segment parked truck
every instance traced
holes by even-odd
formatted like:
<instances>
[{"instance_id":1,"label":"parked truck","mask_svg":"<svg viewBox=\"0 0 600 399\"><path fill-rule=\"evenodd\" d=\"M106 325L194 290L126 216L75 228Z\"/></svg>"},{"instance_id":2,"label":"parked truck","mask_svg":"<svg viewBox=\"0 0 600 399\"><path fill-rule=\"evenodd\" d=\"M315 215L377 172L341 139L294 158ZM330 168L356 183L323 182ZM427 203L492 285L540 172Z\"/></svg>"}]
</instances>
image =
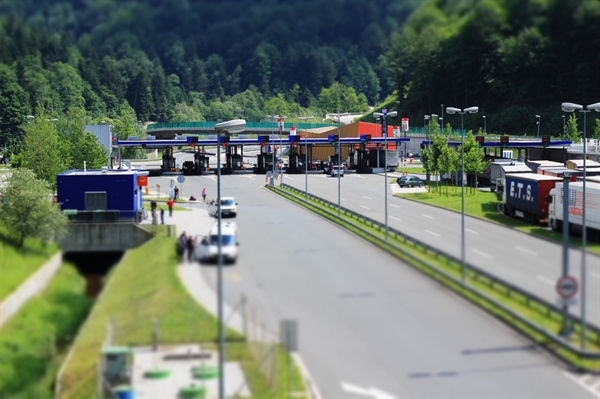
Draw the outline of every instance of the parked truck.
<instances>
[{"instance_id":1,"label":"parked truck","mask_svg":"<svg viewBox=\"0 0 600 399\"><path fill-rule=\"evenodd\" d=\"M585 209L586 231L587 238L592 241L600 242L600 182L588 179L586 182L586 203ZM569 210L569 230L579 234L582 232L583 218L583 181L569 182L568 193L569 202L568 206ZM551 228L556 231L562 231L564 218L563 207L563 188L564 184L561 182L556 184L555 188L550 191L549 212L548 223Z\"/></svg>"},{"instance_id":2,"label":"parked truck","mask_svg":"<svg viewBox=\"0 0 600 399\"><path fill-rule=\"evenodd\" d=\"M503 191L503 186L506 173L528 173L533 171L524 163L511 160L497 160L496 162L491 162L489 166L490 170L490 188L492 192L497 191L501 194Z\"/></svg>"},{"instance_id":3,"label":"parked truck","mask_svg":"<svg viewBox=\"0 0 600 399\"><path fill-rule=\"evenodd\" d=\"M546 220L549 214L548 207L550 192L557 183L562 181L562 178L531 173L518 173L514 174L506 174L505 179L505 189L503 193L503 210L506 215L513 217L518 217L523 219L529 223L539 223Z\"/></svg>"}]
</instances>

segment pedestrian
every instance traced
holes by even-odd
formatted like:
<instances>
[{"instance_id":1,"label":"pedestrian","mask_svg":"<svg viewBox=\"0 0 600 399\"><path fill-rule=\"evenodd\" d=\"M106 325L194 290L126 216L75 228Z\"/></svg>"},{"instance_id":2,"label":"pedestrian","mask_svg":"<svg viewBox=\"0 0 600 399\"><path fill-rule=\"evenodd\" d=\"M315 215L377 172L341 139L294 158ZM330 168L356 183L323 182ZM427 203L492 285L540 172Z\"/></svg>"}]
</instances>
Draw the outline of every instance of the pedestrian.
<instances>
[{"instance_id":1,"label":"pedestrian","mask_svg":"<svg viewBox=\"0 0 600 399\"><path fill-rule=\"evenodd\" d=\"M179 261L182 262L185 257L185 253L187 246L187 236L185 232L185 230L179 237L176 244L177 254L179 258Z\"/></svg>"},{"instance_id":2,"label":"pedestrian","mask_svg":"<svg viewBox=\"0 0 600 399\"><path fill-rule=\"evenodd\" d=\"M179 189L177 185L174 189L174 198L176 202L179 197Z\"/></svg>"},{"instance_id":3,"label":"pedestrian","mask_svg":"<svg viewBox=\"0 0 600 399\"><path fill-rule=\"evenodd\" d=\"M192 263L191 262L193 261L195 244L193 237L191 235L187 237L186 245L187 243L187 250L188 262Z\"/></svg>"},{"instance_id":4,"label":"pedestrian","mask_svg":"<svg viewBox=\"0 0 600 399\"><path fill-rule=\"evenodd\" d=\"M206 188L203 188L202 193L203 202L206 203L206 199L207 193Z\"/></svg>"},{"instance_id":5,"label":"pedestrian","mask_svg":"<svg viewBox=\"0 0 600 399\"><path fill-rule=\"evenodd\" d=\"M151 210L152 212L156 211L157 206L157 202L155 200L151 200L150 204Z\"/></svg>"},{"instance_id":6,"label":"pedestrian","mask_svg":"<svg viewBox=\"0 0 600 399\"><path fill-rule=\"evenodd\" d=\"M164 208L161 207L160 210L160 212L161 224L165 225L164 220L164 215L165 213Z\"/></svg>"},{"instance_id":7,"label":"pedestrian","mask_svg":"<svg viewBox=\"0 0 600 399\"><path fill-rule=\"evenodd\" d=\"M169 211L169 217L172 217L173 215L173 210L174 202L172 198L170 199L169 199L167 203Z\"/></svg>"},{"instance_id":8,"label":"pedestrian","mask_svg":"<svg viewBox=\"0 0 600 399\"><path fill-rule=\"evenodd\" d=\"M153 209L151 213L152 217L152 223L153 225L157 225L158 223L158 219L157 212L154 210Z\"/></svg>"}]
</instances>

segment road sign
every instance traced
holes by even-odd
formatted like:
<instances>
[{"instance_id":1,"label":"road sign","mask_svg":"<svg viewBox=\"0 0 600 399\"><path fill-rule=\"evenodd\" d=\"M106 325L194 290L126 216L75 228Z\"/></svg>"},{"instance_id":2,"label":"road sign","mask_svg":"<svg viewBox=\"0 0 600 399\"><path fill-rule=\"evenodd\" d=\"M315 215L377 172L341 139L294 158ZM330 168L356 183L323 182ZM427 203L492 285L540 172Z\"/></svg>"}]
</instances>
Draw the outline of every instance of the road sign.
<instances>
[{"instance_id":1,"label":"road sign","mask_svg":"<svg viewBox=\"0 0 600 399\"><path fill-rule=\"evenodd\" d=\"M182 175L180 175L177 177L177 181L182 184L183 182L184 184L185 179L186 178Z\"/></svg>"},{"instance_id":2,"label":"road sign","mask_svg":"<svg viewBox=\"0 0 600 399\"><path fill-rule=\"evenodd\" d=\"M557 292L562 298L566 299L573 298L577 294L578 290L578 282L575 277L571 276L563 276L557 281L556 288Z\"/></svg>"}]
</instances>

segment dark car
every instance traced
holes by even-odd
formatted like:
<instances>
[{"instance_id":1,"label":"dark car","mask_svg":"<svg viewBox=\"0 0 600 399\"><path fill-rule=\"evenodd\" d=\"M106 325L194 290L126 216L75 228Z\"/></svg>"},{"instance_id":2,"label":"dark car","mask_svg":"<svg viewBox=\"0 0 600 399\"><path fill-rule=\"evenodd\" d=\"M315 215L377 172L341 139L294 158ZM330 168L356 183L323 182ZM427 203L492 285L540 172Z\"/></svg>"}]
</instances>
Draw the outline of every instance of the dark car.
<instances>
[{"instance_id":1,"label":"dark car","mask_svg":"<svg viewBox=\"0 0 600 399\"><path fill-rule=\"evenodd\" d=\"M407 176L403 176L397 179L397 182L400 187L423 187L426 183L425 181L420 178L416 176L413 176L409 175Z\"/></svg>"}]
</instances>

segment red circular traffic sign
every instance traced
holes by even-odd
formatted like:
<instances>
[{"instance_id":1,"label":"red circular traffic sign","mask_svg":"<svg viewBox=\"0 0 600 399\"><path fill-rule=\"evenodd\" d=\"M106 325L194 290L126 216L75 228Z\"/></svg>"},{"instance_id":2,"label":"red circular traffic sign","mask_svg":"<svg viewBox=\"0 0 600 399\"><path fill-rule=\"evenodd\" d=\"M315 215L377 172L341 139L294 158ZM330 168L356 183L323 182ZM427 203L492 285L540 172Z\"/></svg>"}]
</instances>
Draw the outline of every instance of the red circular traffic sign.
<instances>
[{"instance_id":1,"label":"red circular traffic sign","mask_svg":"<svg viewBox=\"0 0 600 399\"><path fill-rule=\"evenodd\" d=\"M556 289L558 293L562 298L567 299L573 298L578 292L578 282L576 278L572 276L563 276L558 280L556 285Z\"/></svg>"}]
</instances>

